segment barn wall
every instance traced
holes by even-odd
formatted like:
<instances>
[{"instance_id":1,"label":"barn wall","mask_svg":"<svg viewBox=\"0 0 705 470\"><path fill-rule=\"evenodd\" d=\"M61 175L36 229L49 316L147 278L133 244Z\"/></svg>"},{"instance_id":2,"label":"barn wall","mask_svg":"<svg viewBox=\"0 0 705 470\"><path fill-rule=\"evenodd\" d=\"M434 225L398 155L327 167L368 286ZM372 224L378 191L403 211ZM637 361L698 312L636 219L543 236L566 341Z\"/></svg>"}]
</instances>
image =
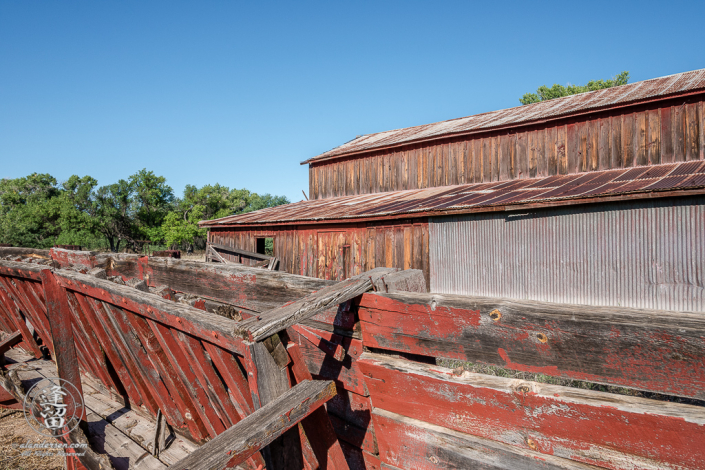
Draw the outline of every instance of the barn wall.
<instances>
[{"instance_id":1,"label":"barn wall","mask_svg":"<svg viewBox=\"0 0 705 470\"><path fill-rule=\"evenodd\" d=\"M428 224L424 218L416 220L402 220L384 224L349 224L294 226L275 228L265 228L260 230L211 227L208 238L210 242L247 250L254 251L256 237L274 237L274 256L280 259L279 270L324 279L340 280L377 267L397 267L403 269L422 269L428 284L429 275ZM229 260L236 261L234 256L229 256Z\"/></svg>"},{"instance_id":2,"label":"barn wall","mask_svg":"<svg viewBox=\"0 0 705 470\"><path fill-rule=\"evenodd\" d=\"M596 170L705 159L704 116L703 95L675 100L675 99L571 118L543 124L406 146L350 157L346 159L311 164L309 170L309 197L313 199L450 185L540 177Z\"/></svg>"},{"instance_id":3,"label":"barn wall","mask_svg":"<svg viewBox=\"0 0 705 470\"><path fill-rule=\"evenodd\" d=\"M429 225L430 241L431 292L473 295L576 304L596 305L705 312L705 196L689 197L590 205L505 214L498 213L432 218Z\"/></svg>"}]
</instances>

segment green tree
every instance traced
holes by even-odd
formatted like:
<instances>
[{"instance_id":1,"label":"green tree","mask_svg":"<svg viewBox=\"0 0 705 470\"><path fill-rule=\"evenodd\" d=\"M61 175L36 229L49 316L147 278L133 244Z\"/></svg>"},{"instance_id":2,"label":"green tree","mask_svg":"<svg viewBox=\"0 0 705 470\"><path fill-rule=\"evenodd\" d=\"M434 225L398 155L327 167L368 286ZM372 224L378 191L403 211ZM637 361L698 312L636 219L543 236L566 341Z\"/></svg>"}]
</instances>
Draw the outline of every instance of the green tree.
<instances>
[{"instance_id":1,"label":"green tree","mask_svg":"<svg viewBox=\"0 0 705 470\"><path fill-rule=\"evenodd\" d=\"M39 174L35 173L26 177L0 180L0 239L3 243L7 243L18 246L45 248L51 247L59 232L58 223L61 214L59 200L60 191L57 187L56 179L48 174Z\"/></svg>"},{"instance_id":2,"label":"green tree","mask_svg":"<svg viewBox=\"0 0 705 470\"><path fill-rule=\"evenodd\" d=\"M174 209L175 200L172 188L166 184L166 178L162 176L157 176L153 172L143 169L128 178L131 192L131 208L136 230L134 236L154 242L162 242L164 238L162 225L168 213Z\"/></svg>"},{"instance_id":3,"label":"green tree","mask_svg":"<svg viewBox=\"0 0 705 470\"><path fill-rule=\"evenodd\" d=\"M198 227L198 221L219 218L289 203L286 197L267 194L260 195L244 189L231 189L227 187L217 184L204 186L200 189L191 185L186 186L183 199L177 201L175 210L167 216L162 228L167 245L171 246L186 243L191 249L196 242L205 243L206 230Z\"/></svg>"},{"instance_id":4,"label":"green tree","mask_svg":"<svg viewBox=\"0 0 705 470\"><path fill-rule=\"evenodd\" d=\"M585 85L568 85L566 86L555 84L551 87L544 85L538 88L536 93L527 93L519 100L522 105L530 104L561 97L618 86L627 84L629 79L629 71L624 71L611 79L603 80L591 80Z\"/></svg>"}]
</instances>

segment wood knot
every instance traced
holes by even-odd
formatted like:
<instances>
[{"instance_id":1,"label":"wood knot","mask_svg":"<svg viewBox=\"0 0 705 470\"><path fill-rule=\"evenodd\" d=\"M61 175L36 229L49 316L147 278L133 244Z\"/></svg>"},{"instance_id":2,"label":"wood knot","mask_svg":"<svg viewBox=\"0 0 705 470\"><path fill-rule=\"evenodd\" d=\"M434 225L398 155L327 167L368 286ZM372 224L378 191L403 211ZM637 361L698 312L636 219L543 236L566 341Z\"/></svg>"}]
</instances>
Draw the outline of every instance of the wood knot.
<instances>
[{"instance_id":1,"label":"wood knot","mask_svg":"<svg viewBox=\"0 0 705 470\"><path fill-rule=\"evenodd\" d=\"M675 353L671 355L671 359L674 360L681 361L679 360L684 360L684 357L681 355L677 353Z\"/></svg>"},{"instance_id":2,"label":"wood knot","mask_svg":"<svg viewBox=\"0 0 705 470\"><path fill-rule=\"evenodd\" d=\"M439 460L436 456L432 456L428 459L435 465L438 465L439 461Z\"/></svg>"},{"instance_id":3,"label":"wood knot","mask_svg":"<svg viewBox=\"0 0 705 470\"><path fill-rule=\"evenodd\" d=\"M533 450L538 450L538 447L536 443L533 439L529 438L528 437L526 442L529 447Z\"/></svg>"},{"instance_id":4,"label":"wood knot","mask_svg":"<svg viewBox=\"0 0 705 470\"><path fill-rule=\"evenodd\" d=\"M525 384L524 384L517 386L516 390L525 394L530 392L531 390L530 386Z\"/></svg>"},{"instance_id":5,"label":"wood knot","mask_svg":"<svg viewBox=\"0 0 705 470\"><path fill-rule=\"evenodd\" d=\"M497 309L495 309L491 311L489 315L491 319L495 321L499 321L500 320L502 315L500 311Z\"/></svg>"},{"instance_id":6,"label":"wood knot","mask_svg":"<svg viewBox=\"0 0 705 470\"><path fill-rule=\"evenodd\" d=\"M544 334L542 333L538 333L537 336L537 338L540 342L545 343L548 341L548 337Z\"/></svg>"}]
</instances>

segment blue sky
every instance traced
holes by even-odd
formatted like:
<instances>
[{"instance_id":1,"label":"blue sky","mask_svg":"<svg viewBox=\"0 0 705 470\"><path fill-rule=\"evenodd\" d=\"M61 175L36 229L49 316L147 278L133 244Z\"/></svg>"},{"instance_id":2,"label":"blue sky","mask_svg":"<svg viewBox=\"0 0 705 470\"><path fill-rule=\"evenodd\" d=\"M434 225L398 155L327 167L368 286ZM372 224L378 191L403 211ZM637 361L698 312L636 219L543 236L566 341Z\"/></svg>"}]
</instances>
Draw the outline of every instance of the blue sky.
<instances>
[{"instance_id":1,"label":"blue sky","mask_svg":"<svg viewBox=\"0 0 705 470\"><path fill-rule=\"evenodd\" d=\"M363 134L449 119L518 105L518 98L544 84L584 83L591 79L608 78L626 69L636 81L705 67L705 2L397 2L369 2L69 1L0 0L0 178L20 177L33 172L50 173L62 181L72 174L95 176L101 185L125 178L143 167L165 176L178 196L186 185L215 183L302 200L301 189L308 191L308 169L298 163Z\"/></svg>"}]
</instances>

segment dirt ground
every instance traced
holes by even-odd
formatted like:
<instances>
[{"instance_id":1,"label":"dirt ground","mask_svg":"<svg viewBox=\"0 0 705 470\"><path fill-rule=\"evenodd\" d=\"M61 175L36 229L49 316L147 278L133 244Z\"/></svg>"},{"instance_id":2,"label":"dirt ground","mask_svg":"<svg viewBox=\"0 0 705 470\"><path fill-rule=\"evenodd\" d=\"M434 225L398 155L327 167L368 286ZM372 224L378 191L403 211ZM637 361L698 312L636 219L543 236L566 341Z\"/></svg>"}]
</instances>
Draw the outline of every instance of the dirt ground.
<instances>
[{"instance_id":1,"label":"dirt ground","mask_svg":"<svg viewBox=\"0 0 705 470\"><path fill-rule=\"evenodd\" d=\"M45 440L32 429L26 421L23 412L19 410L0 409L0 470L63 470L65 460L64 456L52 455L48 456L38 455L23 456L22 453L27 451L18 447L23 444L50 442ZM40 451L55 454L56 450L47 449ZM28 452L37 452L31 450Z\"/></svg>"}]
</instances>

